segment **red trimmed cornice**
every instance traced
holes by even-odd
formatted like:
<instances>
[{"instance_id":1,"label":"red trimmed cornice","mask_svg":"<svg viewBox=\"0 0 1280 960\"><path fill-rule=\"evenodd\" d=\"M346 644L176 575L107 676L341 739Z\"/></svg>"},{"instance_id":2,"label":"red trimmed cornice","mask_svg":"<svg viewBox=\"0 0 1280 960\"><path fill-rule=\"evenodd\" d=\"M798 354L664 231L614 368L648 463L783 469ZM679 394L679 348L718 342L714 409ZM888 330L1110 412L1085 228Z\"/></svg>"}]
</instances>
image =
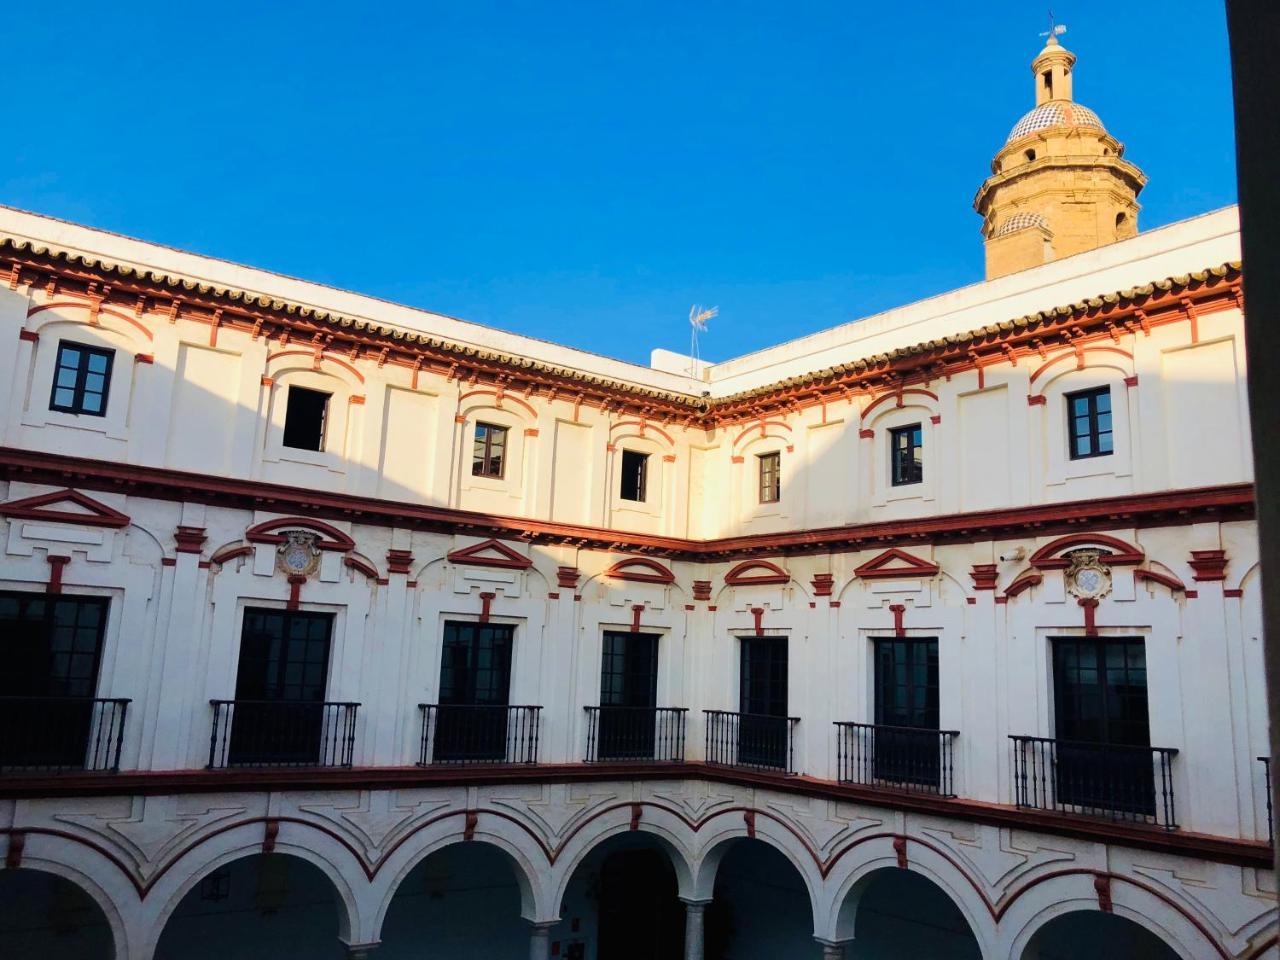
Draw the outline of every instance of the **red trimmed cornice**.
<instances>
[{"instance_id":1,"label":"red trimmed cornice","mask_svg":"<svg viewBox=\"0 0 1280 960\"><path fill-rule=\"evenodd\" d=\"M701 541L520 518L498 516L254 481L0 447L0 477L24 482L102 490L169 501L188 501L248 510L272 509L297 515L284 525L302 526L297 517L328 518L337 521L547 544L572 544L590 550L659 556L673 560L703 561L854 552L896 545L981 542L994 539L1079 532L1082 528L1123 529L1254 518L1253 484L1239 484L1087 500Z\"/></svg>"}]
</instances>

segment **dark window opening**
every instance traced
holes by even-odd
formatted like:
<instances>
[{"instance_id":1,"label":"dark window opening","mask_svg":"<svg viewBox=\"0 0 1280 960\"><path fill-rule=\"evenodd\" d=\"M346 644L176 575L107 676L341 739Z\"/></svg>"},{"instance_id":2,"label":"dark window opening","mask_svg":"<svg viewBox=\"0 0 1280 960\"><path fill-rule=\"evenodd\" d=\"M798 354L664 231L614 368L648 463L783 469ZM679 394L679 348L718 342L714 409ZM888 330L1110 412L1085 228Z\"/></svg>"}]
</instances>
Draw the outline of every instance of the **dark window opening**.
<instances>
[{"instance_id":1,"label":"dark window opening","mask_svg":"<svg viewBox=\"0 0 1280 960\"><path fill-rule=\"evenodd\" d=\"M780 501L780 453L773 452L758 456L759 486L759 503L772 503Z\"/></svg>"},{"instance_id":2,"label":"dark window opening","mask_svg":"<svg viewBox=\"0 0 1280 960\"><path fill-rule=\"evenodd\" d=\"M1044 71L1041 75L1043 89L1047 96L1052 99L1052 71Z\"/></svg>"},{"instance_id":3,"label":"dark window opening","mask_svg":"<svg viewBox=\"0 0 1280 960\"><path fill-rule=\"evenodd\" d=\"M505 451L508 429L504 427L485 423L476 423L473 446L473 458L472 475L477 476L499 478L503 477L505 465Z\"/></svg>"},{"instance_id":4,"label":"dark window opening","mask_svg":"<svg viewBox=\"0 0 1280 960\"><path fill-rule=\"evenodd\" d=\"M891 429L889 434L891 451L891 481L894 486L910 485L922 482L923 476L922 445L922 431L921 424L917 424Z\"/></svg>"},{"instance_id":5,"label":"dark window opening","mask_svg":"<svg viewBox=\"0 0 1280 960\"><path fill-rule=\"evenodd\" d=\"M49 409L70 413L97 416L105 416L114 351L92 347L68 341L59 342Z\"/></svg>"},{"instance_id":6,"label":"dark window opening","mask_svg":"<svg viewBox=\"0 0 1280 960\"><path fill-rule=\"evenodd\" d=\"M1116 227L1119 228L1123 226L1127 220L1127 216L1124 212L1116 213L1115 222Z\"/></svg>"},{"instance_id":7,"label":"dark window opening","mask_svg":"<svg viewBox=\"0 0 1280 960\"><path fill-rule=\"evenodd\" d=\"M441 664L439 703L434 742L434 756L437 761L503 761L507 755L509 689L514 632L514 625L450 621L445 624Z\"/></svg>"},{"instance_id":8,"label":"dark window opening","mask_svg":"<svg viewBox=\"0 0 1280 960\"><path fill-rule=\"evenodd\" d=\"M1139 638L1056 638L1052 640L1056 750L1056 786L1058 803L1149 814L1155 811L1154 771L1149 738L1148 700L1144 641Z\"/></svg>"},{"instance_id":9,"label":"dark window opening","mask_svg":"<svg viewBox=\"0 0 1280 960\"><path fill-rule=\"evenodd\" d=\"M875 723L877 727L873 759L875 778L893 782L935 785L939 783L941 750L936 732L939 728L939 684L938 643L936 638L882 638L874 640L875 680Z\"/></svg>"},{"instance_id":10,"label":"dark window opening","mask_svg":"<svg viewBox=\"0 0 1280 960\"><path fill-rule=\"evenodd\" d=\"M659 635L616 631L605 631L603 639L599 726L598 731L597 754L602 759L651 759L654 754L656 726L654 710L656 703Z\"/></svg>"},{"instance_id":11,"label":"dark window opening","mask_svg":"<svg viewBox=\"0 0 1280 960\"><path fill-rule=\"evenodd\" d=\"M1109 455L1113 453L1113 433L1110 388L1106 386L1072 393L1066 395L1070 459L1074 460Z\"/></svg>"},{"instance_id":12,"label":"dark window opening","mask_svg":"<svg viewBox=\"0 0 1280 960\"><path fill-rule=\"evenodd\" d=\"M227 763L231 765L288 764L314 764L320 759L324 733L325 713L324 702L328 673L332 616L328 614L253 608L245 609Z\"/></svg>"},{"instance_id":13,"label":"dark window opening","mask_svg":"<svg viewBox=\"0 0 1280 960\"><path fill-rule=\"evenodd\" d=\"M739 763L788 769L789 763L789 722L787 718L788 642L786 637L750 637L741 639L740 680L740 709L738 745L738 759Z\"/></svg>"},{"instance_id":14,"label":"dark window opening","mask_svg":"<svg viewBox=\"0 0 1280 960\"><path fill-rule=\"evenodd\" d=\"M622 450L622 472L620 496L624 500L641 502L646 501L647 473L648 455L633 450Z\"/></svg>"},{"instance_id":15,"label":"dark window opening","mask_svg":"<svg viewBox=\"0 0 1280 960\"><path fill-rule=\"evenodd\" d=\"M283 440L283 445L291 448L315 451L324 450L325 431L330 394L306 388L291 385L288 389Z\"/></svg>"}]
</instances>

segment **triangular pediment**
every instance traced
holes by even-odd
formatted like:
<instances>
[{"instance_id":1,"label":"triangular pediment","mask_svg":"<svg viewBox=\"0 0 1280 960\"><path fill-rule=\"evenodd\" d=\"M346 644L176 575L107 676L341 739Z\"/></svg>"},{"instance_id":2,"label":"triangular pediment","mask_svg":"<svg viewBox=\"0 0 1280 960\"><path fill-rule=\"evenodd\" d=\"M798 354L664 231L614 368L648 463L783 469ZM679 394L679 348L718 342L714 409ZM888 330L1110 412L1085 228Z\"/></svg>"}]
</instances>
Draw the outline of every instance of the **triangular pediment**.
<instances>
[{"instance_id":1,"label":"triangular pediment","mask_svg":"<svg viewBox=\"0 0 1280 960\"><path fill-rule=\"evenodd\" d=\"M532 561L497 539L489 539L449 553L447 559L455 564L500 568L526 569L532 566Z\"/></svg>"},{"instance_id":2,"label":"triangular pediment","mask_svg":"<svg viewBox=\"0 0 1280 960\"><path fill-rule=\"evenodd\" d=\"M0 515L15 519L38 520L96 527L121 528L128 526L130 517L76 490L65 489L49 493L0 504Z\"/></svg>"},{"instance_id":3,"label":"triangular pediment","mask_svg":"<svg viewBox=\"0 0 1280 960\"><path fill-rule=\"evenodd\" d=\"M911 554L898 548L890 548L855 569L855 576L865 579L915 577L932 577L940 571L938 565L928 560Z\"/></svg>"}]
</instances>

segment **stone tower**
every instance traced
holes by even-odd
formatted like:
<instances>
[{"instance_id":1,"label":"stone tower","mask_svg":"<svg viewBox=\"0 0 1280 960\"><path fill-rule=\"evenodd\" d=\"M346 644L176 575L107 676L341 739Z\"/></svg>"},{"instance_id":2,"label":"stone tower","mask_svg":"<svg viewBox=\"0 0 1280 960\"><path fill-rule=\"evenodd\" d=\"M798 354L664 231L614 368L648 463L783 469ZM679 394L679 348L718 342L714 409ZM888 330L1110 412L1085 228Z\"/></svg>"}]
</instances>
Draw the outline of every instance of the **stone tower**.
<instances>
[{"instance_id":1,"label":"stone tower","mask_svg":"<svg viewBox=\"0 0 1280 960\"><path fill-rule=\"evenodd\" d=\"M1147 179L1138 167L1123 159L1123 145L1109 134L1096 113L1072 100L1072 72L1076 57L1052 37L1032 63L1037 105L1017 122L992 163L992 175L982 184L973 203L983 220L988 280L1136 235L1139 206L1136 199Z\"/></svg>"}]
</instances>

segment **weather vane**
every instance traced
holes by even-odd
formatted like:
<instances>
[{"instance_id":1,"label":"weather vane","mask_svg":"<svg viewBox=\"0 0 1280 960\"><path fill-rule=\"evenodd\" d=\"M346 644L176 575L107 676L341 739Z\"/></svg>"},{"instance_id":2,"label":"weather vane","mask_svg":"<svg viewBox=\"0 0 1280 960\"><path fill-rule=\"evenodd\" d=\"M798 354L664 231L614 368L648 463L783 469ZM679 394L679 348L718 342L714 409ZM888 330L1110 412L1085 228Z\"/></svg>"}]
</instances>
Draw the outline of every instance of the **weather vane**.
<instances>
[{"instance_id":1,"label":"weather vane","mask_svg":"<svg viewBox=\"0 0 1280 960\"><path fill-rule=\"evenodd\" d=\"M1040 33L1039 36L1048 38L1052 40L1064 34L1068 30L1065 24L1056 23L1052 8L1050 8L1048 13L1049 23L1049 30Z\"/></svg>"},{"instance_id":2,"label":"weather vane","mask_svg":"<svg viewBox=\"0 0 1280 960\"><path fill-rule=\"evenodd\" d=\"M698 333L707 331L707 321L714 318L718 315L718 306L705 309L701 306L696 304L691 307L689 321L691 328L691 346L690 355L691 359L690 376L696 378L700 375L700 361L698 349Z\"/></svg>"}]
</instances>

